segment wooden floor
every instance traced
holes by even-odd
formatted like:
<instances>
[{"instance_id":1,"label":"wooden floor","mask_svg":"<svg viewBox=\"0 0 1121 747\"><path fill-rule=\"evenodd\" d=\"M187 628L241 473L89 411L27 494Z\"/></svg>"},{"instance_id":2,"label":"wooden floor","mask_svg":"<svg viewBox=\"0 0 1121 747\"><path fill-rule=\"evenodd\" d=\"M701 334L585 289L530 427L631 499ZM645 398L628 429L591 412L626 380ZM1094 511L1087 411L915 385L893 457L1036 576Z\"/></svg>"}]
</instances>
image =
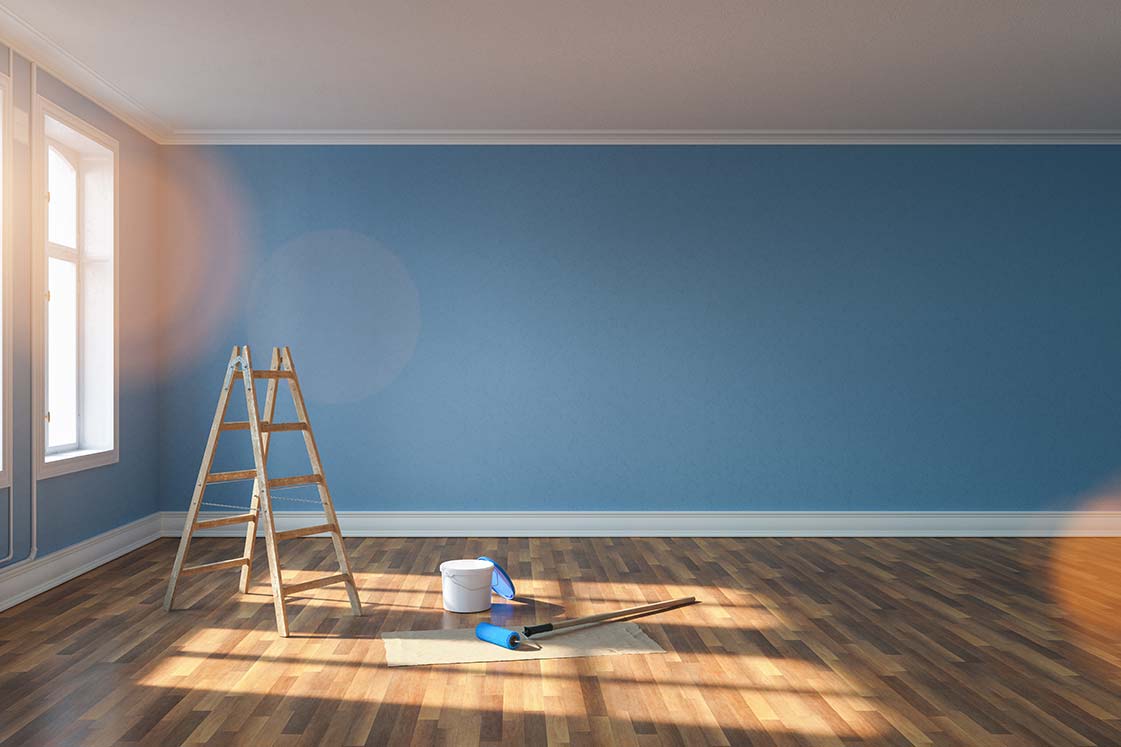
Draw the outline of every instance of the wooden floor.
<instances>
[{"instance_id":1,"label":"wooden floor","mask_svg":"<svg viewBox=\"0 0 1121 747\"><path fill-rule=\"evenodd\" d=\"M1118 602L1120 540L946 539L362 539L348 542L368 616L351 618L342 586L307 592L290 605L293 638L277 638L263 562L256 566L252 594L238 595L236 570L184 579L177 612L164 613L161 602L176 543L166 538L0 614L0 739L6 744L370 744L1025 745L1121 745L1121 606ZM440 611L439 560L483 554L504 560L523 597L493 610L494 619L510 623L586 614L668 597L696 595L704 604L641 620L642 627L667 650L667 654L387 669L379 632L473 625L486 615L454 615ZM334 568L328 539L301 539L281 544L287 568ZM204 562L237 555L239 540L198 539L191 558Z\"/></svg>"}]
</instances>

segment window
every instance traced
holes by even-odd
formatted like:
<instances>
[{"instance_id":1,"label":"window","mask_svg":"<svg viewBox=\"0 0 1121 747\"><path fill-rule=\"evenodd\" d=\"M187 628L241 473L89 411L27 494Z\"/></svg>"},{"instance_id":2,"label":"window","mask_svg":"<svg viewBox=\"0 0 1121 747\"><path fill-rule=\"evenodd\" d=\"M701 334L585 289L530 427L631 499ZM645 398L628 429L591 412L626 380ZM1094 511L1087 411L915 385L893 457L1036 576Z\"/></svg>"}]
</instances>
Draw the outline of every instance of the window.
<instances>
[{"instance_id":1,"label":"window","mask_svg":"<svg viewBox=\"0 0 1121 747\"><path fill-rule=\"evenodd\" d=\"M69 114L43 101L40 173L45 183L45 210L40 225L45 241L41 276L44 286L42 357L43 456L46 476L116 461L117 442L116 303L116 143Z\"/></svg>"},{"instance_id":2,"label":"window","mask_svg":"<svg viewBox=\"0 0 1121 747\"><path fill-rule=\"evenodd\" d=\"M51 256L48 261L48 310L47 443L48 451L76 449L78 445L78 304L77 261Z\"/></svg>"},{"instance_id":3,"label":"window","mask_svg":"<svg viewBox=\"0 0 1121 747\"><path fill-rule=\"evenodd\" d=\"M77 240L78 207L77 197L78 191L78 173L74 154L63 155L59 146L53 144L48 147L48 180L49 202L48 241L54 245L76 250L78 245Z\"/></svg>"}]
</instances>

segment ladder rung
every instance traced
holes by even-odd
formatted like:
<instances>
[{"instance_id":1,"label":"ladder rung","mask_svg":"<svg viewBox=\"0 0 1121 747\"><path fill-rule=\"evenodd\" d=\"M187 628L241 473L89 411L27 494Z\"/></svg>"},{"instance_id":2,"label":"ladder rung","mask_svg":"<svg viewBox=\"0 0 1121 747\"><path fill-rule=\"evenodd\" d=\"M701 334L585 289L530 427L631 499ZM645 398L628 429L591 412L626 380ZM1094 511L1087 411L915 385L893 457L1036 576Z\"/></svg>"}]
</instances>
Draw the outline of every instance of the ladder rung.
<instances>
[{"instance_id":1,"label":"ladder rung","mask_svg":"<svg viewBox=\"0 0 1121 747\"><path fill-rule=\"evenodd\" d=\"M273 370L253 370L253 378L271 379L294 378L294 375L292 371Z\"/></svg>"},{"instance_id":2,"label":"ladder rung","mask_svg":"<svg viewBox=\"0 0 1121 747\"><path fill-rule=\"evenodd\" d=\"M271 423L262 421L260 428L262 432L300 431L308 430L307 423L299 422Z\"/></svg>"},{"instance_id":3,"label":"ladder rung","mask_svg":"<svg viewBox=\"0 0 1121 747\"><path fill-rule=\"evenodd\" d=\"M180 575L187 576L205 572L221 570L249 565L249 559L244 557L232 559L200 565L181 568Z\"/></svg>"},{"instance_id":4,"label":"ladder rung","mask_svg":"<svg viewBox=\"0 0 1121 747\"><path fill-rule=\"evenodd\" d=\"M309 484L321 483L323 480L322 476L317 474L311 474L297 476L269 479L268 484L270 488L279 488Z\"/></svg>"},{"instance_id":5,"label":"ladder rung","mask_svg":"<svg viewBox=\"0 0 1121 747\"><path fill-rule=\"evenodd\" d=\"M240 523L253 522L257 521L257 515L253 513L244 513L220 518L197 521L195 529L203 529L217 527Z\"/></svg>"},{"instance_id":6,"label":"ladder rung","mask_svg":"<svg viewBox=\"0 0 1121 747\"><path fill-rule=\"evenodd\" d=\"M300 583L283 585L283 594L285 596L309 589L321 587L341 582L345 582L350 580L346 574L335 574L332 575Z\"/></svg>"},{"instance_id":7,"label":"ladder rung","mask_svg":"<svg viewBox=\"0 0 1121 747\"><path fill-rule=\"evenodd\" d=\"M271 423L267 421L260 421L259 426L259 431L264 432L301 431L308 430L308 424L301 422L279 423ZM229 421L222 424L219 428L223 431L244 430L249 430L250 424L248 421Z\"/></svg>"},{"instance_id":8,"label":"ladder rung","mask_svg":"<svg viewBox=\"0 0 1121 747\"><path fill-rule=\"evenodd\" d=\"M277 532L275 535L277 541L294 538L303 537L326 532L338 532L331 523L312 526Z\"/></svg>"},{"instance_id":9,"label":"ladder rung","mask_svg":"<svg viewBox=\"0 0 1121 747\"><path fill-rule=\"evenodd\" d=\"M211 473L206 476L206 483L213 483L230 481L255 479L257 475L256 470L240 470L238 471L232 471Z\"/></svg>"}]
</instances>

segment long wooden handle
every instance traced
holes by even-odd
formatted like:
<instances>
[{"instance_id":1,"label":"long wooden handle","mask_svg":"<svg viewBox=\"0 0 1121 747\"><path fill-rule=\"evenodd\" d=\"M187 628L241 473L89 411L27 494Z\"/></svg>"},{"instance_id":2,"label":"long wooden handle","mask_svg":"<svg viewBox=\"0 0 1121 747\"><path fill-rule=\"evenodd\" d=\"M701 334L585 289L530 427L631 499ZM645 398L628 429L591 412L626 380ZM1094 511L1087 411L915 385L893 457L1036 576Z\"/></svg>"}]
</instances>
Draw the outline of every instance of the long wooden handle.
<instances>
[{"instance_id":1,"label":"long wooden handle","mask_svg":"<svg viewBox=\"0 0 1121 747\"><path fill-rule=\"evenodd\" d=\"M676 599L657 602L604 613L550 623L528 626L524 629L524 633L527 637L536 634L570 627L615 619L645 613L661 612L676 607L694 603L696 597L686 597Z\"/></svg>"}]
</instances>

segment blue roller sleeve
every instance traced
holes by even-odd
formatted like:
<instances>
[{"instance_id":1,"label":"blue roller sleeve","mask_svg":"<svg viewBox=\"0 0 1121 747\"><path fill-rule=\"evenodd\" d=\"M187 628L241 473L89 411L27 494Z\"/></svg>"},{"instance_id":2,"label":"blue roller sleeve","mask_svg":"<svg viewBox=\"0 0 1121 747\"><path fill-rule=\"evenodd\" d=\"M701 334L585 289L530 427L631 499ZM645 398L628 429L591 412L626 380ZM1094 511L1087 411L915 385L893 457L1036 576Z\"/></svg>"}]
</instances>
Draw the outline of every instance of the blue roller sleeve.
<instances>
[{"instance_id":1,"label":"blue roller sleeve","mask_svg":"<svg viewBox=\"0 0 1121 747\"><path fill-rule=\"evenodd\" d=\"M487 622L481 622L476 627L475 632L478 639L503 647L513 650L516 650L520 641L520 634L514 631L491 624Z\"/></svg>"}]
</instances>

